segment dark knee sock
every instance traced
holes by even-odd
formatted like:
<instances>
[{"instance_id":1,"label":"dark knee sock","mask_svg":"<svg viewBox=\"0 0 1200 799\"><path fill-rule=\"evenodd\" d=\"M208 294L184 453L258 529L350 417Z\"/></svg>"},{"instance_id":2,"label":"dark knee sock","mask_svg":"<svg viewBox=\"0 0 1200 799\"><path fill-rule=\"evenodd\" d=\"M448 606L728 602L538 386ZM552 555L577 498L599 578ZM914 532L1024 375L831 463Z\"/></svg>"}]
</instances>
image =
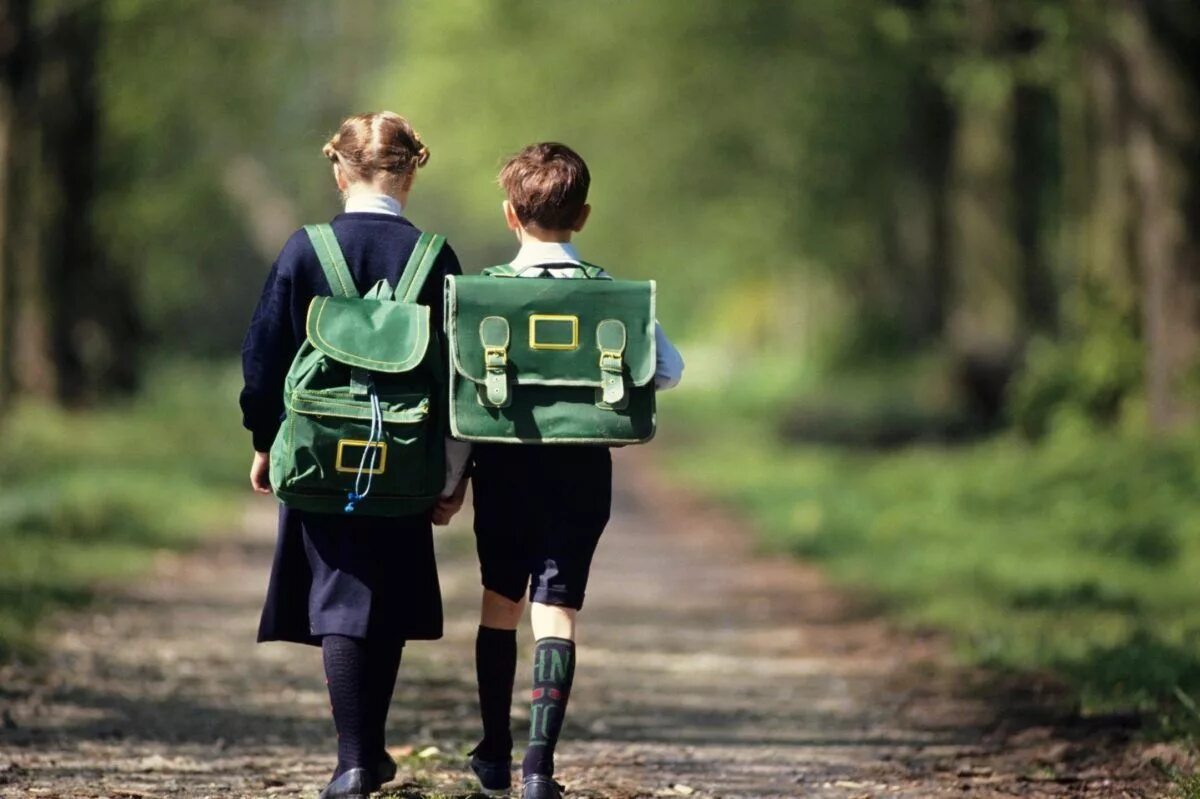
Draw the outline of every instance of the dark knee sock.
<instances>
[{"instance_id":1,"label":"dark knee sock","mask_svg":"<svg viewBox=\"0 0 1200 799\"><path fill-rule=\"evenodd\" d=\"M480 625L477 633L475 653L479 700L484 736L474 752L482 759L492 761L503 761L511 758L513 742L511 732L511 703L517 657L516 631L491 628Z\"/></svg>"},{"instance_id":2,"label":"dark knee sock","mask_svg":"<svg viewBox=\"0 0 1200 799\"><path fill-rule=\"evenodd\" d=\"M523 763L523 774L553 775L554 770L554 750L561 731L574 674L575 660L575 642L559 638L547 637L537 641L534 654L534 677L530 721L530 739Z\"/></svg>"},{"instance_id":3,"label":"dark knee sock","mask_svg":"<svg viewBox=\"0 0 1200 799\"><path fill-rule=\"evenodd\" d=\"M385 734L386 722L405 642L401 640L370 638L367 643L366 700L369 715L366 726L369 736L364 746L364 751L374 754L369 762L372 766L385 748Z\"/></svg>"},{"instance_id":4,"label":"dark knee sock","mask_svg":"<svg viewBox=\"0 0 1200 799\"><path fill-rule=\"evenodd\" d=\"M338 635L324 635L322 639L322 650L327 683L338 740L338 762L334 778L353 768L367 767L375 753L367 751L370 735L367 727L369 715L365 686L368 660L365 642L361 639Z\"/></svg>"}]
</instances>

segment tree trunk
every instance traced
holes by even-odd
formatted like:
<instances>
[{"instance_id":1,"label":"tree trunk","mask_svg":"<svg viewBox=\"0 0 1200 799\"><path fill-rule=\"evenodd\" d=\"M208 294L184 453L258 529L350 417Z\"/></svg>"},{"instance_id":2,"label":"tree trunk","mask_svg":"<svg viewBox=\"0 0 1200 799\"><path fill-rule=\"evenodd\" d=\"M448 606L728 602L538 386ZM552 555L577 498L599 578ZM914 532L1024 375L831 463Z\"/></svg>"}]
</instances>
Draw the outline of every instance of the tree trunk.
<instances>
[{"instance_id":1,"label":"tree trunk","mask_svg":"<svg viewBox=\"0 0 1200 799\"><path fill-rule=\"evenodd\" d=\"M20 204L17 193L18 180L16 174L22 162L17 156L19 148L15 139L26 128L32 69L30 42L32 0L0 0L0 412L11 403L14 385L13 361L14 357L16 269L14 233L18 228L17 220Z\"/></svg>"},{"instance_id":2,"label":"tree trunk","mask_svg":"<svg viewBox=\"0 0 1200 799\"><path fill-rule=\"evenodd\" d=\"M41 246L47 319L58 400L69 405L84 404L112 391L129 391L136 387L138 326L133 313L133 297L125 279L109 267L97 243L91 214L95 199L99 136L99 102L95 85L96 61L103 21L102 7L98 2L68 6L44 33L45 49L42 61L42 185L44 193Z\"/></svg>"},{"instance_id":3,"label":"tree trunk","mask_svg":"<svg viewBox=\"0 0 1200 799\"><path fill-rule=\"evenodd\" d=\"M1054 106L1050 94L1043 89L1019 83L1014 92L1013 103L1013 223L1018 254L1018 270L1019 302L1024 332L1052 332L1057 326L1057 286L1045 255L1044 227L1047 214L1046 202L1047 187L1055 181L1056 166L1051 157L1054 150L1051 135L1054 119Z\"/></svg>"},{"instance_id":4,"label":"tree trunk","mask_svg":"<svg viewBox=\"0 0 1200 799\"><path fill-rule=\"evenodd\" d=\"M1146 348L1146 379L1149 422L1158 430L1174 429L1197 419L1196 372L1200 359L1200 245L1194 231L1189 232L1185 210L1199 170L1187 157L1197 125L1193 115L1195 92L1154 38L1143 4L1131 1L1126 4L1126 24L1121 31L1118 44L1126 72L1130 108L1128 154L1135 199L1135 246L1143 277L1143 319Z\"/></svg>"}]
</instances>

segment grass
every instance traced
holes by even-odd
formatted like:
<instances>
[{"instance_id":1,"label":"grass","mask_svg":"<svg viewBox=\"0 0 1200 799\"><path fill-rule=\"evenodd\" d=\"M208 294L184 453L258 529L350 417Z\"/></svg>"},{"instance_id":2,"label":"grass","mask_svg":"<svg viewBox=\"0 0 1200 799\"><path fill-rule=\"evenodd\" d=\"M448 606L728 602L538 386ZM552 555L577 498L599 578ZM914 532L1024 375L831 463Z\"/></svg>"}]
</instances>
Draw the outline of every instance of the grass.
<instances>
[{"instance_id":1,"label":"grass","mask_svg":"<svg viewBox=\"0 0 1200 799\"><path fill-rule=\"evenodd\" d=\"M953 446L922 444L886 450L787 441L778 432L816 383L778 378L759 381L753 371L663 398L667 462L677 476L744 510L757 524L764 547L817 561L839 582L878 599L902 625L948 631L965 661L1016 670L1053 670L1074 686L1085 713L1135 709L1154 718L1168 735L1189 736L1200 727L1200 581L1200 440L1158 440L1127 434L1065 432L1036 446L1007 435ZM851 384L852 404L869 416L871 403L888 404L887 391ZM726 391L733 384L759 386L753 393Z\"/></svg>"},{"instance_id":2,"label":"grass","mask_svg":"<svg viewBox=\"0 0 1200 799\"><path fill-rule=\"evenodd\" d=\"M236 406L237 376L233 370L191 365L156 370L141 397L126 404L73 413L27 402L2 419L0 457L0 660L36 653L39 623L49 612L90 602L97 585L133 579L150 565L156 552L188 546L204 534L229 525L228 510L240 489L249 444L239 428Z\"/></svg>"}]
</instances>

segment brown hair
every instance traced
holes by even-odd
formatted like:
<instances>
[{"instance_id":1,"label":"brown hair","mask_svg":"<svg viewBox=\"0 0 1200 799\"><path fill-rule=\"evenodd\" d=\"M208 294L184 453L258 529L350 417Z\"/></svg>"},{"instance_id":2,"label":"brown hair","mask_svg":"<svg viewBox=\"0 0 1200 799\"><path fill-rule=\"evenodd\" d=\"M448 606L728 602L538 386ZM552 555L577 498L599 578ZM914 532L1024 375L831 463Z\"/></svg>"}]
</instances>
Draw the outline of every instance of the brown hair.
<instances>
[{"instance_id":1,"label":"brown hair","mask_svg":"<svg viewBox=\"0 0 1200 799\"><path fill-rule=\"evenodd\" d=\"M422 167L428 162L431 153L418 134L404 117L389 111L354 115L343 121L338 131L324 146L322 152L331 162L340 165L347 178L352 181L372 181L380 171L388 174L386 181L390 188L400 184L417 168Z\"/></svg>"},{"instance_id":2,"label":"brown hair","mask_svg":"<svg viewBox=\"0 0 1200 799\"><path fill-rule=\"evenodd\" d=\"M571 229L579 219L586 201L590 182L590 175L586 164L580 155L565 145L553 142L543 142L528 146L509 159L499 174L499 180L522 225L535 224L544 229L559 230Z\"/></svg>"}]
</instances>

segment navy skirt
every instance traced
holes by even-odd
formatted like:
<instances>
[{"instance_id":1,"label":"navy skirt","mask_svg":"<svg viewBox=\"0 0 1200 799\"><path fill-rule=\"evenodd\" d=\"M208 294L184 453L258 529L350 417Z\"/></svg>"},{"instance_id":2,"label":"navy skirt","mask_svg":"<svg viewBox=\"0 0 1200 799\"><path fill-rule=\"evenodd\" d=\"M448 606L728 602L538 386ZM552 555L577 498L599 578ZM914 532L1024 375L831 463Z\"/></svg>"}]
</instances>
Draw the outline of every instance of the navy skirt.
<instances>
[{"instance_id":1,"label":"navy skirt","mask_svg":"<svg viewBox=\"0 0 1200 799\"><path fill-rule=\"evenodd\" d=\"M431 523L428 516L391 518L310 513L281 506L273 565L258 634L258 641L286 641L317 645L324 634L403 640L428 640L442 637L443 618Z\"/></svg>"}]
</instances>

